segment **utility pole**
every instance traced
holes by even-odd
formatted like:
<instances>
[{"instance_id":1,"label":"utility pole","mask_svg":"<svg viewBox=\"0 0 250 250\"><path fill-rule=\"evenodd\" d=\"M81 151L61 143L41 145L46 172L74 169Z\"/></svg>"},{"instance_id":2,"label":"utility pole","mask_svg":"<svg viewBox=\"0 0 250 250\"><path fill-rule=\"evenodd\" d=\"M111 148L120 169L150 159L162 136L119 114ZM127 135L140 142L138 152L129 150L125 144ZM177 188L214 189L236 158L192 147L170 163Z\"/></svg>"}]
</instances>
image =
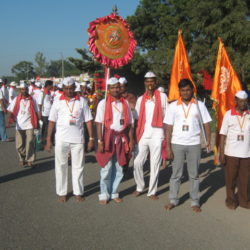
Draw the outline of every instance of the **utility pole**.
<instances>
[{"instance_id":1,"label":"utility pole","mask_svg":"<svg viewBox=\"0 0 250 250\"><path fill-rule=\"evenodd\" d=\"M61 52L61 64L62 62L61 66L61 70L62 78L64 78L64 63L63 52Z\"/></svg>"}]
</instances>

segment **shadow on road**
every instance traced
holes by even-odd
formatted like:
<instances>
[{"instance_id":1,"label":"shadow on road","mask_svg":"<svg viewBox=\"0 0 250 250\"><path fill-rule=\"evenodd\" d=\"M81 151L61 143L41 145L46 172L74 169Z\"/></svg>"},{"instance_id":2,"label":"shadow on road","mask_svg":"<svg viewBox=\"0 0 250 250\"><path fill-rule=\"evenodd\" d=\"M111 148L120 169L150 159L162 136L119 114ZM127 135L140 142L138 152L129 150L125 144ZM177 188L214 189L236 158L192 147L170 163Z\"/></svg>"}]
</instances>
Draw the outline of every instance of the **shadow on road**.
<instances>
[{"instance_id":1,"label":"shadow on road","mask_svg":"<svg viewBox=\"0 0 250 250\"><path fill-rule=\"evenodd\" d=\"M52 170L53 168L54 170L54 160L53 160L45 162L36 164L35 164L33 168L26 167L24 168L20 168L19 167L20 171L3 176L0 177L0 183L3 183L15 180L21 178L36 174Z\"/></svg>"}]
</instances>

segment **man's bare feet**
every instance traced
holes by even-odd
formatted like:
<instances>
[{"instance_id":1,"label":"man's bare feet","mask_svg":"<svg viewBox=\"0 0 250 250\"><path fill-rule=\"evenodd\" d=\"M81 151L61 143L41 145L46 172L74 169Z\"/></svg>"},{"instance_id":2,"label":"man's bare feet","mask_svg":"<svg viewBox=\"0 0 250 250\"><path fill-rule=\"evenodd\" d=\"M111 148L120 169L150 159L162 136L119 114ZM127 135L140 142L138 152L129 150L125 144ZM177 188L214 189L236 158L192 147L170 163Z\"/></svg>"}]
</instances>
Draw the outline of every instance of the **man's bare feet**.
<instances>
[{"instance_id":1,"label":"man's bare feet","mask_svg":"<svg viewBox=\"0 0 250 250\"><path fill-rule=\"evenodd\" d=\"M233 204L230 204L226 203L227 208L231 210L236 210L237 206L238 205Z\"/></svg>"},{"instance_id":2,"label":"man's bare feet","mask_svg":"<svg viewBox=\"0 0 250 250\"><path fill-rule=\"evenodd\" d=\"M24 167L25 166L25 162L23 161L19 161L19 165L20 167Z\"/></svg>"},{"instance_id":3,"label":"man's bare feet","mask_svg":"<svg viewBox=\"0 0 250 250\"><path fill-rule=\"evenodd\" d=\"M148 196L151 200L158 200L160 198L156 195L152 195Z\"/></svg>"},{"instance_id":4,"label":"man's bare feet","mask_svg":"<svg viewBox=\"0 0 250 250\"><path fill-rule=\"evenodd\" d=\"M108 201L106 200L99 200L99 204L102 205L107 205L108 203Z\"/></svg>"},{"instance_id":5,"label":"man's bare feet","mask_svg":"<svg viewBox=\"0 0 250 250\"><path fill-rule=\"evenodd\" d=\"M194 212L198 213L202 211L200 207L201 206L196 205L191 207Z\"/></svg>"},{"instance_id":6,"label":"man's bare feet","mask_svg":"<svg viewBox=\"0 0 250 250\"><path fill-rule=\"evenodd\" d=\"M141 195L142 193L138 191L134 191L133 194L133 196L137 197Z\"/></svg>"},{"instance_id":7,"label":"man's bare feet","mask_svg":"<svg viewBox=\"0 0 250 250\"><path fill-rule=\"evenodd\" d=\"M27 162L27 165L31 168L33 168L33 162Z\"/></svg>"},{"instance_id":8,"label":"man's bare feet","mask_svg":"<svg viewBox=\"0 0 250 250\"><path fill-rule=\"evenodd\" d=\"M166 210L170 211L171 210L175 208L176 206L174 204L170 203L164 206Z\"/></svg>"},{"instance_id":9,"label":"man's bare feet","mask_svg":"<svg viewBox=\"0 0 250 250\"><path fill-rule=\"evenodd\" d=\"M79 195L75 195L75 198L77 202L81 202L85 201L85 198L83 196Z\"/></svg>"},{"instance_id":10,"label":"man's bare feet","mask_svg":"<svg viewBox=\"0 0 250 250\"><path fill-rule=\"evenodd\" d=\"M60 202L64 202L62 203L67 202L67 197L65 196L58 196L58 201Z\"/></svg>"},{"instance_id":11,"label":"man's bare feet","mask_svg":"<svg viewBox=\"0 0 250 250\"><path fill-rule=\"evenodd\" d=\"M112 200L117 203L120 203L124 201L120 198L113 198Z\"/></svg>"}]
</instances>

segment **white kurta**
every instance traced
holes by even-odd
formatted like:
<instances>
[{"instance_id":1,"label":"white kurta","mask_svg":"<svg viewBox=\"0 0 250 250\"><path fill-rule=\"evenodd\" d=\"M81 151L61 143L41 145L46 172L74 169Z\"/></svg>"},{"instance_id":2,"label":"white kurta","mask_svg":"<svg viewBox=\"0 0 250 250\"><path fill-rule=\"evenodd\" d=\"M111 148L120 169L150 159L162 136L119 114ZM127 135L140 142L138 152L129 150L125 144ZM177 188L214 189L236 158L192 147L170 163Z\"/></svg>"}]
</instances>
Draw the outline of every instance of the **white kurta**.
<instances>
[{"instance_id":1,"label":"white kurta","mask_svg":"<svg viewBox=\"0 0 250 250\"><path fill-rule=\"evenodd\" d=\"M145 106L146 121L143 135L139 142L138 147L138 153L134 161L134 176L137 187L136 188L137 192L142 192L145 186L144 178L143 169L144 164L147 159L149 152L150 154L150 179L148 192L147 196L155 195L157 190L159 171L160 170L161 158L162 142L164 138L164 132L163 128L156 128L151 126L154 112L155 104L155 98L152 99L146 101ZM160 93L161 98L162 114L163 119L168 108L168 101L167 97L164 93ZM140 111L142 98L141 96L137 101L136 106L136 116L138 120Z\"/></svg>"},{"instance_id":2,"label":"white kurta","mask_svg":"<svg viewBox=\"0 0 250 250\"><path fill-rule=\"evenodd\" d=\"M55 157L56 188L56 193L61 196L67 195L68 189L68 156L69 152L71 153L72 167L72 177L73 191L74 195L83 195L84 191L83 171L84 169L84 150L83 123L92 120L92 116L89 108L85 99L80 97L80 100L75 100L74 98L69 101L59 99L53 103L50 113L49 117L49 121L56 122L56 134Z\"/></svg>"}]
</instances>

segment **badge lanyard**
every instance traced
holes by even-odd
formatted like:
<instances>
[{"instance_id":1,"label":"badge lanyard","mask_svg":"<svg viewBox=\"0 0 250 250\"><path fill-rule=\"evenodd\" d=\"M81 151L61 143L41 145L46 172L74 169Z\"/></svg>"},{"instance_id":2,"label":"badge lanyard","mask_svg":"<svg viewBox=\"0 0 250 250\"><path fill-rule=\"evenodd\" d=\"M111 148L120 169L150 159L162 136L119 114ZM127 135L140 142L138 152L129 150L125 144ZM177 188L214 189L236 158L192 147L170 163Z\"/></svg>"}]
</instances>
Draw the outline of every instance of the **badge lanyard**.
<instances>
[{"instance_id":1,"label":"badge lanyard","mask_svg":"<svg viewBox=\"0 0 250 250\"><path fill-rule=\"evenodd\" d=\"M74 107L75 103L75 99L72 106L72 109L71 109L69 104L67 100L66 99L66 103L68 108L70 112L70 116L73 118L74 118L73 115Z\"/></svg>"},{"instance_id":2,"label":"badge lanyard","mask_svg":"<svg viewBox=\"0 0 250 250\"><path fill-rule=\"evenodd\" d=\"M186 113L186 108L185 110L184 106L182 102L182 108L184 113L185 121L184 121L185 123L187 119L189 115L189 114L192 104L191 102L188 106L188 109Z\"/></svg>"},{"instance_id":3,"label":"badge lanyard","mask_svg":"<svg viewBox=\"0 0 250 250\"><path fill-rule=\"evenodd\" d=\"M120 125L124 125L123 112L124 111L121 111L115 104L111 105L121 114Z\"/></svg>"},{"instance_id":4,"label":"badge lanyard","mask_svg":"<svg viewBox=\"0 0 250 250\"><path fill-rule=\"evenodd\" d=\"M244 131L243 130L245 119L246 116L244 114L243 119L243 121L241 122L238 115L237 116L237 120L242 134Z\"/></svg>"}]
</instances>

